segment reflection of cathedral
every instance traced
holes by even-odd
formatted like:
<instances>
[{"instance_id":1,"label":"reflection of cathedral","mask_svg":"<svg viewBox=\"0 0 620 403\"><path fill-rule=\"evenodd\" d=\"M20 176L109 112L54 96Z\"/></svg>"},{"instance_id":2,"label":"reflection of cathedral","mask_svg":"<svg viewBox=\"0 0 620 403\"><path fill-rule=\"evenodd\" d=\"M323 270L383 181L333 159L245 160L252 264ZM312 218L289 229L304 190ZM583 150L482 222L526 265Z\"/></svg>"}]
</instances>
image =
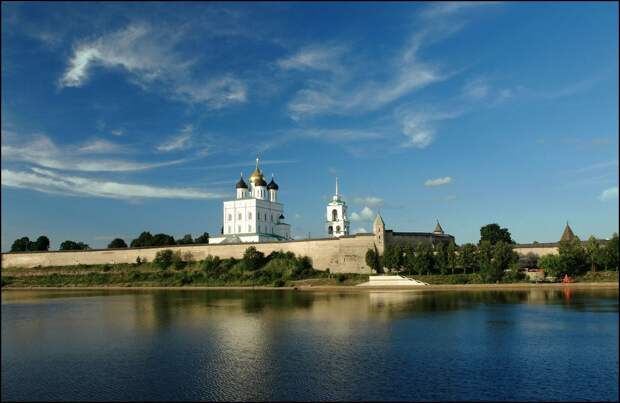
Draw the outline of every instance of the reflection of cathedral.
<instances>
[{"instance_id":1,"label":"reflection of cathedral","mask_svg":"<svg viewBox=\"0 0 620 403\"><path fill-rule=\"evenodd\" d=\"M326 223L328 236L337 237L349 235L349 221L347 215L347 208L346 204L342 199L339 190L338 180L336 177L336 190L331 202L328 203L326 210Z\"/></svg>"},{"instance_id":2,"label":"reflection of cathedral","mask_svg":"<svg viewBox=\"0 0 620 403\"><path fill-rule=\"evenodd\" d=\"M284 223L283 206L278 200L279 187L272 178L270 182L266 182L263 174L259 168L259 161L257 157L256 162L256 168L249 178L248 185L243 179L243 174L236 185L236 200L224 201L223 210L223 227L221 236L211 238L208 243L268 242L291 239L291 232L289 224Z\"/></svg>"}]
</instances>

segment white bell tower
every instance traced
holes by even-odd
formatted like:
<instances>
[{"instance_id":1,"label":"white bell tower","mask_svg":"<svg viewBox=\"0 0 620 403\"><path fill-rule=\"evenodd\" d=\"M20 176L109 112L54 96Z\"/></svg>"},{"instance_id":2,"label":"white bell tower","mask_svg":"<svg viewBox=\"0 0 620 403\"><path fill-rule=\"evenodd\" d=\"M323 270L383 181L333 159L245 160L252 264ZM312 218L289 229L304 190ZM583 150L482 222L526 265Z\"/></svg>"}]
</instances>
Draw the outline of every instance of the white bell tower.
<instances>
[{"instance_id":1,"label":"white bell tower","mask_svg":"<svg viewBox=\"0 0 620 403\"><path fill-rule=\"evenodd\" d=\"M349 222L347 214L347 207L345 202L341 198L339 191L338 177L336 179L336 190L331 202L328 203L326 207L326 224L328 236L337 237L349 235Z\"/></svg>"}]
</instances>

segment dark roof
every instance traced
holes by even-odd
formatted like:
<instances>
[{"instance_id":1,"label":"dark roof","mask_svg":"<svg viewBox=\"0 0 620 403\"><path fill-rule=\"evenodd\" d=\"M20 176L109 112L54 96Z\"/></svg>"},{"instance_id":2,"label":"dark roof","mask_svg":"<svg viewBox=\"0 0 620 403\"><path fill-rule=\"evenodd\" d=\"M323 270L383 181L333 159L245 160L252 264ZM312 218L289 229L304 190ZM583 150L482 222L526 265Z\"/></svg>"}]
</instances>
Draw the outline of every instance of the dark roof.
<instances>
[{"instance_id":1,"label":"dark roof","mask_svg":"<svg viewBox=\"0 0 620 403\"><path fill-rule=\"evenodd\" d=\"M244 181L242 177L241 177L239 181L236 184L236 188L238 189L242 188L244 189L248 189L248 187L246 183Z\"/></svg>"},{"instance_id":2,"label":"dark roof","mask_svg":"<svg viewBox=\"0 0 620 403\"><path fill-rule=\"evenodd\" d=\"M272 178L270 182L267 186L268 189L278 190L279 188L279 187L275 182L273 178Z\"/></svg>"},{"instance_id":3,"label":"dark roof","mask_svg":"<svg viewBox=\"0 0 620 403\"><path fill-rule=\"evenodd\" d=\"M437 224L434 230L434 233L439 233L443 234L444 232L438 221L437 220Z\"/></svg>"},{"instance_id":4,"label":"dark roof","mask_svg":"<svg viewBox=\"0 0 620 403\"><path fill-rule=\"evenodd\" d=\"M576 237L575 236L572 230L568 224L569 223L567 223L562 235L560 239L560 241L569 241L574 239Z\"/></svg>"}]
</instances>

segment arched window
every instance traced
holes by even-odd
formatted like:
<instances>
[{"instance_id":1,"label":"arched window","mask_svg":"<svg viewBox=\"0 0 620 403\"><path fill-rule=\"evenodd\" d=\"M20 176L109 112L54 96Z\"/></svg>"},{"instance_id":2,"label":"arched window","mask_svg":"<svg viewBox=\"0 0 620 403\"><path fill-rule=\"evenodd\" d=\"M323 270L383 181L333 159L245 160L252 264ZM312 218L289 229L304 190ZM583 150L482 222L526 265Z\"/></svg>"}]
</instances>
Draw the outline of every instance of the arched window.
<instances>
[{"instance_id":1,"label":"arched window","mask_svg":"<svg viewBox=\"0 0 620 403\"><path fill-rule=\"evenodd\" d=\"M230 234L231 232L231 227L229 226L228 225L227 232L228 233Z\"/></svg>"},{"instance_id":2,"label":"arched window","mask_svg":"<svg viewBox=\"0 0 620 403\"><path fill-rule=\"evenodd\" d=\"M241 233L241 226L238 226L238 233Z\"/></svg>"},{"instance_id":3,"label":"arched window","mask_svg":"<svg viewBox=\"0 0 620 403\"><path fill-rule=\"evenodd\" d=\"M242 214L240 213L238 213L238 219L241 220L242 220Z\"/></svg>"},{"instance_id":4,"label":"arched window","mask_svg":"<svg viewBox=\"0 0 620 403\"><path fill-rule=\"evenodd\" d=\"M252 232L252 227L250 224L248 227L248 232Z\"/></svg>"},{"instance_id":5,"label":"arched window","mask_svg":"<svg viewBox=\"0 0 620 403\"><path fill-rule=\"evenodd\" d=\"M340 226L337 226L336 228L336 232L339 233L340 231Z\"/></svg>"},{"instance_id":6,"label":"arched window","mask_svg":"<svg viewBox=\"0 0 620 403\"><path fill-rule=\"evenodd\" d=\"M328 226L328 233L329 235L333 234L333 228L332 226Z\"/></svg>"},{"instance_id":7,"label":"arched window","mask_svg":"<svg viewBox=\"0 0 620 403\"><path fill-rule=\"evenodd\" d=\"M232 221L232 214L229 214L228 217L228 221Z\"/></svg>"},{"instance_id":8,"label":"arched window","mask_svg":"<svg viewBox=\"0 0 620 403\"><path fill-rule=\"evenodd\" d=\"M334 209L332 211L332 221L337 221L337 211L338 210Z\"/></svg>"},{"instance_id":9,"label":"arched window","mask_svg":"<svg viewBox=\"0 0 620 403\"><path fill-rule=\"evenodd\" d=\"M252 214L250 211L248 214L248 219L252 220L250 219L252 219Z\"/></svg>"}]
</instances>

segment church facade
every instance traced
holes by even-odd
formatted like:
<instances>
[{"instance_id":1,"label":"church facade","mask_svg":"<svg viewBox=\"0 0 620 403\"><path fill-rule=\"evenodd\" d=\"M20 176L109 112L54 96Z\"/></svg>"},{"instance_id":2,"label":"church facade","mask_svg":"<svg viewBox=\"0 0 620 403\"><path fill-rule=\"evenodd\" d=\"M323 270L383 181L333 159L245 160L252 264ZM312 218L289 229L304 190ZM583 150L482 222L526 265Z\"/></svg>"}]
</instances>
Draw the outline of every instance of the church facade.
<instances>
[{"instance_id":1,"label":"church facade","mask_svg":"<svg viewBox=\"0 0 620 403\"><path fill-rule=\"evenodd\" d=\"M278 201L278 194L279 188L273 177L268 184L259 167L259 161L257 157L255 170L250 176L247 184L243 178L243 173L236 185L236 199L223 202L223 223L221 236L210 238L209 243L235 243L285 241L291 239L291 229L290 224L285 223L283 204Z\"/></svg>"},{"instance_id":2,"label":"church facade","mask_svg":"<svg viewBox=\"0 0 620 403\"><path fill-rule=\"evenodd\" d=\"M350 231L349 227L350 223L347 214L347 206L339 192L338 178L336 178L336 184L335 193L331 200L326 207L326 232L329 237L335 237L348 236Z\"/></svg>"}]
</instances>

